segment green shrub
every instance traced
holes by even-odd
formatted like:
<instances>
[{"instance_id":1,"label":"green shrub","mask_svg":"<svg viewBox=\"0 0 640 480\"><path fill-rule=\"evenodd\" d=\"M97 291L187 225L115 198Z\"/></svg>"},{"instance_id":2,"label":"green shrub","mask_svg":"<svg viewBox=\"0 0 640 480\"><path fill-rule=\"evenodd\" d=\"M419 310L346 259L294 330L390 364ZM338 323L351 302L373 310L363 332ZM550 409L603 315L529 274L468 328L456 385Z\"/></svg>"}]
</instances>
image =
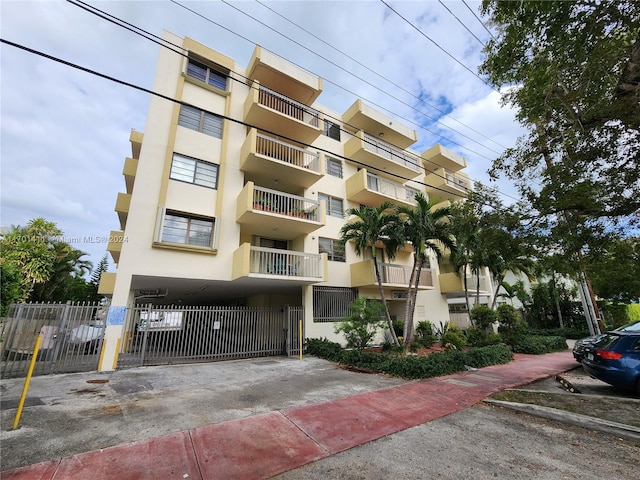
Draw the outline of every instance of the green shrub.
<instances>
[{"instance_id":1,"label":"green shrub","mask_svg":"<svg viewBox=\"0 0 640 480\"><path fill-rule=\"evenodd\" d=\"M477 305L471 310L470 314L472 322L476 328L488 330L493 328L493 324L498 321L498 317L496 311L492 309L486 305Z\"/></svg>"},{"instance_id":2,"label":"green shrub","mask_svg":"<svg viewBox=\"0 0 640 480\"><path fill-rule=\"evenodd\" d=\"M441 346L446 347L450 345L454 346L457 350L461 350L467 344L467 340L461 330L456 331L450 329L443 334L440 340Z\"/></svg>"},{"instance_id":3,"label":"green shrub","mask_svg":"<svg viewBox=\"0 0 640 480\"><path fill-rule=\"evenodd\" d=\"M582 329L570 328L563 328L541 329L527 329L526 334L532 335L545 336L561 336L567 338L574 339L578 339L583 338L590 335L588 330L586 327Z\"/></svg>"},{"instance_id":4,"label":"green shrub","mask_svg":"<svg viewBox=\"0 0 640 480\"><path fill-rule=\"evenodd\" d=\"M466 365L476 368L480 368L491 365L502 364L509 363L513 358L513 354L508 346L501 344L497 344L476 348L470 348L465 354L465 365Z\"/></svg>"},{"instance_id":5,"label":"green shrub","mask_svg":"<svg viewBox=\"0 0 640 480\"><path fill-rule=\"evenodd\" d=\"M568 348L565 337L554 336L524 335L519 338L517 343L513 347L513 351L517 353L538 354L542 354L565 350Z\"/></svg>"},{"instance_id":6,"label":"green shrub","mask_svg":"<svg viewBox=\"0 0 640 480\"><path fill-rule=\"evenodd\" d=\"M469 344L475 347L481 347L498 344L503 342L503 339L501 335L497 334L491 330L487 330L479 327L473 327L466 331L467 340Z\"/></svg>"},{"instance_id":7,"label":"green shrub","mask_svg":"<svg viewBox=\"0 0 640 480\"><path fill-rule=\"evenodd\" d=\"M415 331L415 335L414 342L411 346L416 345L415 349L424 348L428 348L432 346L437 340L433 332L433 328L431 323L427 321L420 321L417 325Z\"/></svg>"},{"instance_id":8,"label":"green shrub","mask_svg":"<svg viewBox=\"0 0 640 480\"><path fill-rule=\"evenodd\" d=\"M336 325L334 329L335 333L343 333L348 347L352 347L358 349L364 349L375 337L378 330L384 326L385 322L381 315L384 308L381 302L363 297L359 297L350 304L350 309L351 315L342 322Z\"/></svg>"},{"instance_id":9,"label":"green shrub","mask_svg":"<svg viewBox=\"0 0 640 480\"><path fill-rule=\"evenodd\" d=\"M504 342L512 347L517 344L521 336L526 333L527 327L525 323L521 319L520 315L513 306L505 304L498 306L496 311L499 324L498 331Z\"/></svg>"},{"instance_id":10,"label":"green shrub","mask_svg":"<svg viewBox=\"0 0 640 480\"><path fill-rule=\"evenodd\" d=\"M310 338L305 340L305 353L316 356L330 361L339 362L341 359L344 351L340 343L332 342L325 338L321 339L314 338Z\"/></svg>"}]
</instances>

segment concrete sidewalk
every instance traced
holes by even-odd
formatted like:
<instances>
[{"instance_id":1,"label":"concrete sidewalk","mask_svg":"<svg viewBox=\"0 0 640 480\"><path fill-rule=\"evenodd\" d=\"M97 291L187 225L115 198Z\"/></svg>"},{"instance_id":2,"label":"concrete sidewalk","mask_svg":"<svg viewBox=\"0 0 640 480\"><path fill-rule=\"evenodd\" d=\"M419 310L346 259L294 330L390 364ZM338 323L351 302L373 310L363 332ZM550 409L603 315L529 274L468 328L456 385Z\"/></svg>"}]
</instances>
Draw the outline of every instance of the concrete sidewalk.
<instances>
[{"instance_id":1,"label":"concrete sidewalk","mask_svg":"<svg viewBox=\"0 0 640 480\"><path fill-rule=\"evenodd\" d=\"M501 390L526 384L575 368L575 363L569 351L539 356L517 355L512 363L435 378L401 384L313 404L295 406L245 418L207 425L140 441L83 453L2 472L2 479L88 479L96 480L159 479L264 479L380 438L430 421L473 405Z\"/></svg>"}]
</instances>

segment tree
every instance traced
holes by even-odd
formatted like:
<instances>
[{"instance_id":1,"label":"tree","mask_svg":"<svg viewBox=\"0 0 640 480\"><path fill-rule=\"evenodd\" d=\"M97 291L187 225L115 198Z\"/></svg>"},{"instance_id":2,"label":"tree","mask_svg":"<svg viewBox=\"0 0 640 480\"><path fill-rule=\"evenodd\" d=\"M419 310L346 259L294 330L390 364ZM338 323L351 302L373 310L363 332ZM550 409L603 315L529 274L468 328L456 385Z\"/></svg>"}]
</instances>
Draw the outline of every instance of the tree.
<instances>
[{"instance_id":1,"label":"tree","mask_svg":"<svg viewBox=\"0 0 640 480\"><path fill-rule=\"evenodd\" d=\"M16 294L12 296L14 302L33 301L39 302L75 300L88 300L87 283L83 277L91 268L91 263L81 258L86 255L63 241L63 232L53 223L41 218L36 218L29 221L26 227L15 227L0 240L0 263L3 267L3 279L13 283L3 286L3 290L10 288ZM17 279L10 275L11 270L21 272Z\"/></svg>"},{"instance_id":2,"label":"tree","mask_svg":"<svg viewBox=\"0 0 640 480\"><path fill-rule=\"evenodd\" d=\"M442 256L444 248L455 251L455 245L450 229L450 212L449 207L435 209L436 202L429 201L422 193L415 194L416 205L412 208L402 207L399 210L405 230L404 237L412 244L414 253L413 258L413 264L407 291L407 297L405 305L405 319L403 333L403 340L405 348L409 345L413 331L414 312L422 268L427 258L428 252L433 252L439 260Z\"/></svg>"},{"instance_id":3,"label":"tree","mask_svg":"<svg viewBox=\"0 0 640 480\"><path fill-rule=\"evenodd\" d=\"M18 287L20 292L17 301L25 301L31 293L35 285L45 282L51 274L56 257L56 252L54 248L57 239L62 236L62 232L53 222L49 222L40 217L29 221L26 227L15 227L3 237L0 243L0 259L3 264L8 264L23 273Z\"/></svg>"},{"instance_id":4,"label":"tree","mask_svg":"<svg viewBox=\"0 0 640 480\"><path fill-rule=\"evenodd\" d=\"M587 255L585 259L586 266L593 285L594 290L598 297L616 303L631 303L640 301L640 238L618 238L613 241L605 251L598 255Z\"/></svg>"},{"instance_id":5,"label":"tree","mask_svg":"<svg viewBox=\"0 0 640 480\"><path fill-rule=\"evenodd\" d=\"M378 249L380 248L382 255L386 255L389 259L393 259L401 246L405 244L404 231L401 220L397 212L397 208L392 202L383 202L379 207L363 206L348 209L346 215L353 217L340 229L340 237L342 242L353 242L355 253L360 257L370 250L373 261L376 278L379 288L380 297L383 304L390 334L395 345L400 345L394 331L387 301L385 296L378 264Z\"/></svg>"},{"instance_id":6,"label":"tree","mask_svg":"<svg viewBox=\"0 0 640 480\"><path fill-rule=\"evenodd\" d=\"M89 287L90 293L92 300L96 301L100 300L102 296L98 294L98 290L102 274L108 271L109 263L108 258L106 253L97 265L92 272L89 283Z\"/></svg>"},{"instance_id":7,"label":"tree","mask_svg":"<svg viewBox=\"0 0 640 480\"><path fill-rule=\"evenodd\" d=\"M350 316L340 323L335 326L335 333L343 333L347 342L347 346L360 350L364 349L375 338L377 331L385 325L385 321L382 317L382 312L384 308L381 302L363 297L359 297L350 304Z\"/></svg>"},{"instance_id":8,"label":"tree","mask_svg":"<svg viewBox=\"0 0 640 480\"><path fill-rule=\"evenodd\" d=\"M567 269L581 269L577 256L596 247L615 227L628 233L640 218L640 111L638 107L640 87L640 3L629 0L603 0L506 2L495 0L484 0L481 11L497 29L496 37L489 41L485 50L486 57L480 69L495 85L508 87L502 97L504 103L517 107L517 118L528 131L515 145L494 161L491 172L494 177L503 174L515 181L521 194L531 204L531 216L535 218L548 246L558 248L568 260Z\"/></svg>"}]
</instances>

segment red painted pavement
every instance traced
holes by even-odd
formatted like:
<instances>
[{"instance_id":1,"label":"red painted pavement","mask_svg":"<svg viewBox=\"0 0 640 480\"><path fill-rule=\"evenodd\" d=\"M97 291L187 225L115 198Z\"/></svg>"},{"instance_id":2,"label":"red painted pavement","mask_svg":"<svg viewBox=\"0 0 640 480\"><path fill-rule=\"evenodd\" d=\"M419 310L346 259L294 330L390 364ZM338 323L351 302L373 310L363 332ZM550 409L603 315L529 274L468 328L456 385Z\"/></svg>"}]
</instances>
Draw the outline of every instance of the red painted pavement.
<instances>
[{"instance_id":1,"label":"red painted pavement","mask_svg":"<svg viewBox=\"0 0 640 480\"><path fill-rule=\"evenodd\" d=\"M526 384L575 368L576 364L569 351L539 356L516 354L513 362L436 378L428 379L346 397L335 400L212 425L160 437L15 469L1 474L2 480L144 480L148 479L231 480L265 479L333 454L446 415L475 404L488 396L501 390Z\"/></svg>"}]
</instances>

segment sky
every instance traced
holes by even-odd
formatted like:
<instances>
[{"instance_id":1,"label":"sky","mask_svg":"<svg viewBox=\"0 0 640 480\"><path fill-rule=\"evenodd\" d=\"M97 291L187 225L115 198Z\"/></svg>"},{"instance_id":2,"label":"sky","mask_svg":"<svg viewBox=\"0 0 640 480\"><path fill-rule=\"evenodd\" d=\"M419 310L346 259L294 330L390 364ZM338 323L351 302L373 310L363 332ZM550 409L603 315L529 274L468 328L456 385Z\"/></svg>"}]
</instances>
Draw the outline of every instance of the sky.
<instances>
[{"instance_id":1,"label":"sky","mask_svg":"<svg viewBox=\"0 0 640 480\"><path fill-rule=\"evenodd\" d=\"M411 148L420 152L439 142L467 159L469 177L503 191L506 204L516 195L514 187L504 179L491 184L487 174L492 162L523 133L510 106L501 106L500 93L478 78L477 69L483 60L482 46L491 36L478 19L480 1L410 1L374 0L352 1L174 1L86 2L110 14L160 37L164 29L183 37L188 36L230 57L245 67L256 43L324 79L324 90L317 102L337 112L344 112L357 98L417 131L419 140ZM109 232L120 228L114 208L117 193L125 191L122 169L125 157L131 156L130 129L144 132L150 95L74 69L2 43L0 53L0 225L25 225L31 218L42 217L57 224L74 248L84 251L95 266L104 255ZM17 2L0 0L1 38L151 90L160 46L65 1Z\"/></svg>"}]
</instances>

